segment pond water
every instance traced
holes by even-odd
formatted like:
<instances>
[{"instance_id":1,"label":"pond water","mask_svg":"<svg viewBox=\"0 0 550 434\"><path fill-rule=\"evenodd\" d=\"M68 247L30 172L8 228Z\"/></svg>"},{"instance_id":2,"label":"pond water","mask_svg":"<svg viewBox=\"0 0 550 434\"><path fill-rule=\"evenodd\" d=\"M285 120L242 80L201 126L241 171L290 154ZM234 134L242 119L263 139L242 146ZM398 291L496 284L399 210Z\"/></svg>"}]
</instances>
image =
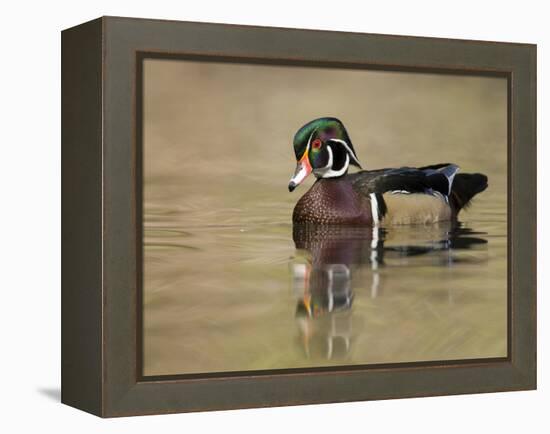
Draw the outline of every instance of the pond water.
<instances>
[{"instance_id":1,"label":"pond water","mask_svg":"<svg viewBox=\"0 0 550 434\"><path fill-rule=\"evenodd\" d=\"M458 225L406 226L388 228L294 227L288 222L292 204L250 200L242 209L217 207L202 197L170 209L147 206L145 215L144 374L151 375L251 370L495 357L506 357L506 225L505 204L488 195L490 200L464 214L464 221Z\"/></svg>"}]
</instances>

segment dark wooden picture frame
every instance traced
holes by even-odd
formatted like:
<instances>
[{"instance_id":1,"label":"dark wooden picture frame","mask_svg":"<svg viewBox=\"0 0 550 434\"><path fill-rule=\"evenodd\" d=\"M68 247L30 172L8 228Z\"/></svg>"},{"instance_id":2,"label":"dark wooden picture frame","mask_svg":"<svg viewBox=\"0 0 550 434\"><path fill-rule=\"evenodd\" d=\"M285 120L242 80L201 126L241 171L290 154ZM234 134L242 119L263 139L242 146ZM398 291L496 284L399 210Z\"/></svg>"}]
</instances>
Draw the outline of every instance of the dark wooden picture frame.
<instances>
[{"instance_id":1,"label":"dark wooden picture frame","mask_svg":"<svg viewBox=\"0 0 550 434\"><path fill-rule=\"evenodd\" d=\"M536 389L536 45L286 29L104 17L62 32L62 402L103 417L332 402ZM241 372L154 377L141 376L141 270L142 265L140 111L138 94L143 57L163 57L214 58L220 61L267 64L326 66L344 68L415 71L508 77L508 354L505 358Z\"/></svg>"}]
</instances>

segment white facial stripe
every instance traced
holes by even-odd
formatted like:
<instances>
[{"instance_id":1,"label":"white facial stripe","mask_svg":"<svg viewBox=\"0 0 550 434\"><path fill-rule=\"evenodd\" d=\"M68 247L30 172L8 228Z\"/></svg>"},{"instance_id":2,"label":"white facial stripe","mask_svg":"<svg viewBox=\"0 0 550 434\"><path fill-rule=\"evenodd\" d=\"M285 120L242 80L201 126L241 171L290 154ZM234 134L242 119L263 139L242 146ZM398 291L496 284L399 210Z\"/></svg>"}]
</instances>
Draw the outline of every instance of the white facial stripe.
<instances>
[{"instance_id":1,"label":"white facial stripe","mask_svg":"<svg viewBox=\"0 0 550 434\"><path fill-rule=\"evenodd\" d=\"M315 131L314 129L310 135L309 140L308 138L307 148L309 148L312 138L317 129L315 129Z\"/></svg>"},{"instance_id":2,"label":"white facial stripe","mask_svg":"<svg viewBox=\"0 0 550 434\"><path fill-rule=\"evenodd\" d=\"M307 143L306 148L300 159L304 158L304 156L308 153L310 146L311 141L314 134L316 130L314 130L310 135L310 136Z\"/></svg>"},{"instance_id":3,"label":"white facial stripe","mask_svg":"<svg viewBox=\"0 0 550 434\"><path fill-rule=\"evenodd\" d=\"M307 143L306 150L305 149L303 156L302 154L302 158L306 155L309 150L312 138L316 130L314 130L310 135L310 136Z\"/></svg>"},{"instance_id":4,"label":"white facial stripe","mask_svg":"<svg viewBox=\"0 0 550 434\"><path fill-rule=\"evenodd\" d=\"M378 207L378 203L375 192L370 194L371 204L371 208L373 223L374 225L378 225L379 221Z\"/></svg>"},{"instance_id":5,"label":"white facial stripe","mask_svg":"<svg viewBox=\"0 0 550 434\"><path fill-rule=\"evenodd\" d=\"M327 152L329 153L329 157L327 165L320 169L315 169L314 173L318 176L324 178L329 178L338 177L344 175L348 169L349 165L349 156L346 152L346 159L342 169L337 171L332 169L333 161L333 152L330 146L327 144Z\"/></svg>"},{"instance_id":6,"label":"white facial stripe","mask_svg":"<svg viewBox=\"0 0 550 434\"><path fill-rule=\"evenodd\" d=\"M358 164L360 164L355 154L349 146L344 140L334 138L329 140L330 141L336 142L342 144L347 150L349 154L351 154L352 157L354 161Z\"/></svg>"},{"instance_id":7,"label":"white facial stripe","mask_svg":"<svg viewBox=\"0 0 550 434\"><path fill-rule=\"evenodd\" d=\"M327 165L322 168L318 169L316 169L319 173L323 174L331 170L333 162L333 155L332 150L330 146L327 146L327 151L329 154L328 162Z\"/></svg>"},{"instance_id":8,"label":"white facial stripe","mask_svg":"<svg viewBox=\"0 0 550 434\"><path fill-rule=\"evenodd\" d=\"M349 157L346 153L346 160L344 165L341 170L336 171L331 169L323 176L326 178L334 177L338 177L344 175L348 169L349 165ZM327 148L330 149L330 148L331 147Z\"/></svg>"},{"instance_id":9,"label":"white facial stripe","mask_svg":"<svg viewBox=\"0 0 550 434\"><path fill-rule=\"evenodd\" d=\"M332 149L331 147L327 145L327 151L329 154L329 159L327 165L324 167L330 171L331 169L332 171L333 159L333 154Z\"/></svg>"}]
</instances>

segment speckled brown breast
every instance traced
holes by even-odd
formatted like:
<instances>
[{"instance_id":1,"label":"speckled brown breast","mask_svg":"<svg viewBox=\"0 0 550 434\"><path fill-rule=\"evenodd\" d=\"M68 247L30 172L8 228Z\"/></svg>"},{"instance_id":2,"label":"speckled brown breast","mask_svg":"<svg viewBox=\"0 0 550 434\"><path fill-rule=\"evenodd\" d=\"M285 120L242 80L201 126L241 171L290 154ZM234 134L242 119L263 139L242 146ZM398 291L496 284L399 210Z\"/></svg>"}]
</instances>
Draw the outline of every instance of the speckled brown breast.
<instances>
[{"instance_id":1,"label":"speckled brown breast","mask_svg":"<svg viewBox=\"0 0 550 434\"><path fill-rule=\"evenodd\" d=\"M334 179L319 179L313 185L299 200L294 208L293 217L293 223L338 224L361 225L372 225L372 217L370 200L357 192L346 178L338 178Z\"/></svg>"}]
</instances>

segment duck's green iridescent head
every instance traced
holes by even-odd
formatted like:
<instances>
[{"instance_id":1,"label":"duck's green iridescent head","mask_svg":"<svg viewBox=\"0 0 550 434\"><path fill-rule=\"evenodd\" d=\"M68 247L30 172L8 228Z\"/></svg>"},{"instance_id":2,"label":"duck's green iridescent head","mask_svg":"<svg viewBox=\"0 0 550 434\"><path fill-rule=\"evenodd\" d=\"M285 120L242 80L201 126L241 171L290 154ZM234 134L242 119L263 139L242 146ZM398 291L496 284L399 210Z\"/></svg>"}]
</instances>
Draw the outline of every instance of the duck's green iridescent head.
<instances>
[{"instance_id":1,"label":"duck's green iridescent head","mask_svg":"<svg viewBox=\"0 0 550 434\"><path fill-rule=\"evenodd\" d=\"M297 162L296 171L289 184L289 191L293 191L312 171L317 178L332 178L342 176L346 174L350 164L361 167L354 150L353 146L345 128L341 121L333 117L323 117L309 122L300 128L295 135L293 144Z\"/></svg>"}]
</instances>

